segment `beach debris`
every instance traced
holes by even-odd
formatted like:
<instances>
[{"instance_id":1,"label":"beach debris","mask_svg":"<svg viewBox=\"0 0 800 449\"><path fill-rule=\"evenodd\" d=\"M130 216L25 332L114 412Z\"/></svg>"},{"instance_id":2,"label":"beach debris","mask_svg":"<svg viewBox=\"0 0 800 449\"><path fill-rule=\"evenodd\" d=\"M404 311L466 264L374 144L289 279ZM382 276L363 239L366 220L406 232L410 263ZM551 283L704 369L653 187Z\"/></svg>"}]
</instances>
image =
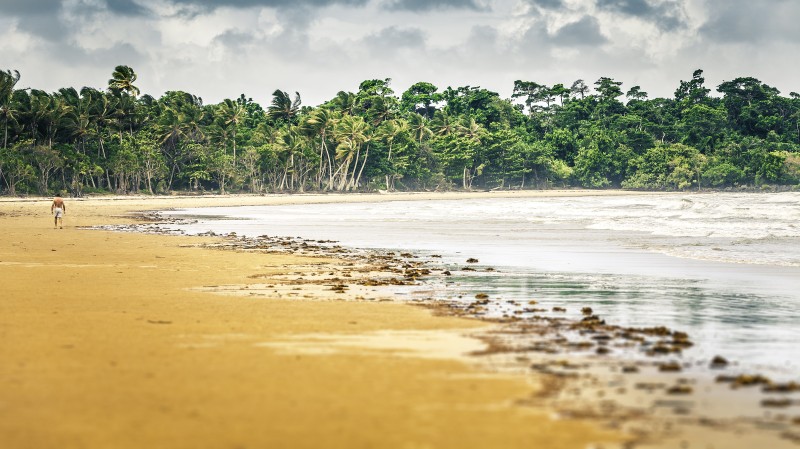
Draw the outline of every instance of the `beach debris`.
<instances>
[{"instance_id":1,"label":"beach debris","mask_svg":"<svg viewBox=\"0 0 800 449\"><path fill-rule=\"evenodd\" d=\"M341 284L336 284L331 286L330 290L333 291L337 293L343 293L349 288L344 284L339 283Z\"/></svg>"},{"instance_id":2,"label":"beach debris","mask_svg":"<svg viewBox=\"0 0 800 449\"><path fill-rule=\"evenodd\" d=\"M732 388L746 387L758 385L770 385L771 383L770 379L758 374L754 375L748 375L744 374L739 376L721 375L716 377L716 383L730 383Z\"/></svg>"},{"instance_id":3,"label":"beach debris","mask_svg":"<svg viewBox=\"0 0 800 449\"><path fill-rule=\"evenodd\" d=\"M783 408L791 406L794 402L789 399L785 398L779 399L765 399L761 401L761 407L779 408Z\"/></svg>"},{"instance_id":4,"label":"beach debris","mask_svg":"<svg viewBox=\"0 0 800 449\"><path fill-rule=\"evenodd\" d=\"M593 314L593 309L590 307L583 307L581 310L582 314L586 316L589 316Z\"/></svg>"},{"instance_id":5,"label":"beach debris","mask_svg":"<svg viewBox=\"0 0 800 449\"><path fill-rule=\"evenodd\" d=\"M600 319L597 315L590 315L583 318L578 324L579 327L586 327L591 328L597 326L605 325L605 321Z\"/></svg>"},{"instance_id":6,"label":"beach debris","mask_svg":"<svg viewBox=\"0 0 800 449\"><path fill-rule=\"evenodd\" d=\"M791 393L800 391L800 384L793 382L786 383L770 384L764 386L762 389L763 392L774 393Z\"/></svg>"},{"instance_id":7,"label":"beach debris","mask_svg":"<svg viewBox=\"0 0 800 449\"><path fill-rule=\"evenodd\" d=\"M665 393L672 395L685 395L693 393L693 387L686 385L676 385L667 389Z\"/></svg>"},{"instance_id":8,"label":"beach debris","mask_svg":"<svg viewBox=\"0 0 800 449\"><path fill-rule=\"evenodd\" d=\"M633 373L637 373L640 371L638 367L632 365L622 366L622 372L625 373L629 374Z\"/></svg>"},{"instance_id":9,"label":"beach debris","mask_svg":"<svg viewBox=\"0 0 800 449\"><path fill-rule=\"evenodd\" d=\"M466 263L478 263L479 261L478 259L474 258L468 258L466 261Z\"/></svg>"},{"instance_id":10,"label":"beach debris","mask_svg":"<svg viewBox=\"0 0 800 449\"><path fill-rule=\"evenodd\" d=\"M674 362L668 362L659 364L658 367L660 372L678 372L682 371L682 369L681 365L677 362L672 361Z\"/></svg>"},{"instance_id":11,"label":"beach debris","mask_svg":"<svg viewBox=\"0 0 800 449\"><path fill-rule=\"evenodd\" d=\"M710 364L710 367L714 369L721 369L727 367L729 363L728 360L721 356L717 355L712 360Z\"/></svg>"},{"instance_id":12,"label":"beach debris","mask_svg":"<svg viewBox=\"0 0 800 449\"><path fill-rule=\"evenodd\" d=\"M489 295L485 293L479 293L475 295L475 298L479 300L485 300L489 298Z\"/></svg>"},{"instance_id":13,"label":"beach debris","mask_svg":"<svg viewBox=\"0 0 800 449\"><path fill-rule=\"evenodd\" d=\"M552 310L554 312L563 312L561 313L568 311L564 308L560 307L553 307Z\"/></svg>"}]
</instances>

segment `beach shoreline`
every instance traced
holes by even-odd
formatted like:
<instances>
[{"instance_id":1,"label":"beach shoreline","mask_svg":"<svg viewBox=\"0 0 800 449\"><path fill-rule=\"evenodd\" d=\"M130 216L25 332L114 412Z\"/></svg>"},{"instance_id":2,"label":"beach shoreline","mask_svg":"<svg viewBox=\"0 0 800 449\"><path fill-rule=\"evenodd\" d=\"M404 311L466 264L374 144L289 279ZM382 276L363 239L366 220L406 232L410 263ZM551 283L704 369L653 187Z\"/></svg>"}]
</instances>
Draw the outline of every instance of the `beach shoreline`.
<instances>
[{"instance_id":1,"label":"beach shoreline","mask_svg":"<svg viewBox=\"0 0 800 449\"><path fill-rule=\"evenodd\" d=\"M324 438L326 447L529 447L534 440L546 447L621 447L679 447L686 435L663 445L624 423L627 410L619 410L612 420L602 414L606 387L582 386L585 394L570 407L546 399L582 382L569 372L584 361L571 353L533 359L504 339L509 333L490 323L455 317L468 314L434 305L434 311L411 307L373 289L353 286L353 261L330 252L298 257L300 243L277 240L270 245L285 245L282 251L244 246L233 237L193 237L112 233L75 228L108 225L126 226L139 220L136 215L170 208L344 202L479 198L650 194L642 191L552 191L409 194L156 197L108 197L68 200L67 230L47 229L49 199L0 199L0 224L10 240L0 253L2 277L18 281L39 272L53 273L61 292L71 292L76 285L95 300L69 294L64 308L57 297L48 297L46 282L12 285L21 295L5 305L1 330L13 338L2 355L20 368L0 373L15 384L29 384L26 374L50 389L69 382L68 396L99 392L70 380L111 376L132 392L147 391L150 403L113 390L114 405L94 397L97 405L83 409L67 404L40 404L39 410L25 409L27 419L67 414L74 419L70 426L47 425L46 438L78 438L71 447L94 447L105 438L130 438L131 422L145 423L191 409L176 425L166 425L115 447L152 446L164 437L187 441L162 447L219 447L238 440L240 445L281 444L285 447L317 447ZM38 396L30 392L0 406L11 424L0 424L0 436L9 435L21 447L50 447L45 440L22 441L37 427L18 420L13 407ZM71 323L89 319L79 340L61 344L59 352L38 343L40 351L24 352L17 348L61 328L64 314ZM139 338L149 343L123 365L141 376L119 376L123 363L106 353L123 350ZM229 378L198 360L205 352L227 360ZM102 275L125 278L137 288L118 293L118 282L86 282L86 278ZM85 430L85 423L100 411L115 432ZM205 413L226 424L214 432L196 427ZM47 374L29 369L34 355L52 357ZM284 378L278 371L299 369L316 370L321 377ZM720 441L720 432L691 429L699 441ZM627 391L624 401L651 400L653 391ZM206 376L184 387L170 378L186 374ZM261 400L232 404L225 390L241 400L250 392ZM59 242L88 249L97 255L71 248L63 261ZM381 434L364 427L379 415ZM265 434L256 418L269 420L273 433ZM126 337L121 342L97 341L98 335ZM605 375L593 375L608 385L620 382ZM664 429L648 424L653 435L664 436ZM308 434L322 420L327 431ZM354 371L361 374L355 383L343 374ZM42 321L26 321L30 329L19 323L34 314ZM340 276L348 276L341 289L333 288ZM120 410L121 405L134 403L134 413ZM114 308L101 298L113 294ZM75 367L74 352L86 366ZM236 370L236 366L251 369L249 376ZM201 401L204 390L218 393ZM64 365L74 370L63 374L56 370ZM331 409L347 412L342 416L330 415ZM39 310L53 310L45 320ZM93 315L94 307L102 310L101 318ZM554 414L572 418L552 420ZM611 373L622 367L612 362ZM479 359L465 354L490 355ZM512 365L501 359L516 358Z\"/></svg>"},{"instance_id":2,"label":"beach shoreline","mask_svg":"<svg viewBox=\"0 0 800 449\"><path fill-rule=\"evenodd\" d=\"M484 346L468 334L488 325L477 321L437 316L426 310L391 301L343 300L314 291L311 298L253 298L215 295L198 289L211 286L252 284L295 273L308 276L323 263L326 269L338 262L300 256L221 251L205 247L219 238L167 236L87 230L82 227L134 223L133 213L179 207L355 200L355 195L287 197L112 197L68 199L63 229L52 229L48 198L0 199L0 269L5 287L0 307L0 360L0 438L8 448L135 447L397 447L585 447L590 444L622 442L626 437L585 420L553 420L548 409L514 404L538 390L528 377L482 371L463 356ZM369 202L398 196L358 196Z\"/></svg>"}]
</instances>

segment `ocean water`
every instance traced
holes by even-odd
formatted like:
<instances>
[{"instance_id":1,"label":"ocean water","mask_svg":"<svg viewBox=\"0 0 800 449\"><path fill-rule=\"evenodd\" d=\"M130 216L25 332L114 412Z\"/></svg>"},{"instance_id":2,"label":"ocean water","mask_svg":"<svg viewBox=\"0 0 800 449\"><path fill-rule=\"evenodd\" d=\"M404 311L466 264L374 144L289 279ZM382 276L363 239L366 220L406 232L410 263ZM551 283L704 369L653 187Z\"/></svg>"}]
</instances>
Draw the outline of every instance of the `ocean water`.
<instances>
[{"instance_id":1,"label":"ocean water","mask_svg":"<svg viewBox=\"0 0 800 449\"><path fill-rule=\"evenodd\" d=\"M700 360L719 354L738 362L740 370L765 370L783 378L800 378L800 204L800 193L712 193L532 198L501 198L458 200L211 208L170 211L167 215L196 219L193 223L172 226L188 233L212 232L253 236L268 235L333 240L350 247L413 251L423 255L437 254L455 276L432 283L437 296L469 302L477 291L490 294L494 304L489 313L499 315L514 313L509 301L537 300L541 307L561 306L575 313L583 306L590 306L610 323L637 326L663 325L690 333L697 345L684 356ZM462 271L467 258L477 258L476 271Z\"/></svg>"}]
</instances>

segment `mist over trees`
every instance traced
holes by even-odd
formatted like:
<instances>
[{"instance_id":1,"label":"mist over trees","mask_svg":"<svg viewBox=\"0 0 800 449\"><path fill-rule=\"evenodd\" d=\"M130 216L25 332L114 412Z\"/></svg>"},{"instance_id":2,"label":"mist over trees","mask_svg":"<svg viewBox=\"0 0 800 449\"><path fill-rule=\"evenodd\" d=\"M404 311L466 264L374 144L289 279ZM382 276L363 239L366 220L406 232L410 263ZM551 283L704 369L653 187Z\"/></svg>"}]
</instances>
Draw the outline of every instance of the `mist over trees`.
<instances>
[{"instance_id":1,"label":"mist over trees","mask_svg":"<svg viewBox=\"0 0 800 449\"><path fill-rule=\"evenodd\" d=\"M694 72L689 80L678 82L673 98L651 98L638 86L624 87L622 82L604 76L595 82L580 80L549 86L532 81L516 80L511 98L503 99L498 93L472 86L442 88L421 81L398 95L388 79L363 80L356 92L343 91L317 107L303 105L300 93L274 90L270 105L261 106L244 95L209 106L191 92L171 91L158 98L139 92L135 70L126 66L116 66L105 89L67 87L54 92L19 88L20 72L0 69L0 190L7 195L56 193L78 196L88 193L163 193L171 191L265 192L511 189L569 187L671 190L800 184L800 94L783 95L776 89L752 77L740 77L711 88L705 85L702 69Z\"/></svg>"}]
</instances>

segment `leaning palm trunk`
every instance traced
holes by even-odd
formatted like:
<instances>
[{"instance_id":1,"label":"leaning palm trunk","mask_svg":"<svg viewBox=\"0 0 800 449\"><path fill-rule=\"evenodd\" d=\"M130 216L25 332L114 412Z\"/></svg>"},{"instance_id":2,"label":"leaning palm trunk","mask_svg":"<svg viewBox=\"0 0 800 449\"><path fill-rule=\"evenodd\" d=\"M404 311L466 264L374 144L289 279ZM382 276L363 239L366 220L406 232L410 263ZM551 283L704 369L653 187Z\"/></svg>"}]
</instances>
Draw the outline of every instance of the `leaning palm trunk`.
<instances>
[{"instance_id":1,"label":"leaning palm trunk","mask_svg":"<svg viewBox=\"0 0 800 449\"><path fill-rule=\"evenodd\" d=\"M351 174L350 179L347 184L347 190L351 190L354 188L356 176L356 172L358 168L358 164L360 157L360 145L359 147L356 154L356 155L353 166L353 170Z\"/></svg>"},{"instance_id":2,"label":"leaning palm trunk","mask_svg":"<svg viewBox=\"0 0 800 449\"><path fill-rule=\"evenodd\" d=\"M349 168L352 161L352 156L348 156L343 164L342 164L337 172L338 174L341 170L341 180L337 189L338 191L342 191L345 189L347 182L349 172Z\"/></svg>"},{"instance_id":3,"label":"leaning palm trunk","mask_svg":"<svg viewBox=\"0 0 800 449\"><path fill-rule=\"evenodd\" d=\"M354 177L358 184L359 182L360 184L361 177L367 162L369 154L369 145L367 145L365 153L365 156L362 164L357 177Z\"/></svg>"}]
</instances>

